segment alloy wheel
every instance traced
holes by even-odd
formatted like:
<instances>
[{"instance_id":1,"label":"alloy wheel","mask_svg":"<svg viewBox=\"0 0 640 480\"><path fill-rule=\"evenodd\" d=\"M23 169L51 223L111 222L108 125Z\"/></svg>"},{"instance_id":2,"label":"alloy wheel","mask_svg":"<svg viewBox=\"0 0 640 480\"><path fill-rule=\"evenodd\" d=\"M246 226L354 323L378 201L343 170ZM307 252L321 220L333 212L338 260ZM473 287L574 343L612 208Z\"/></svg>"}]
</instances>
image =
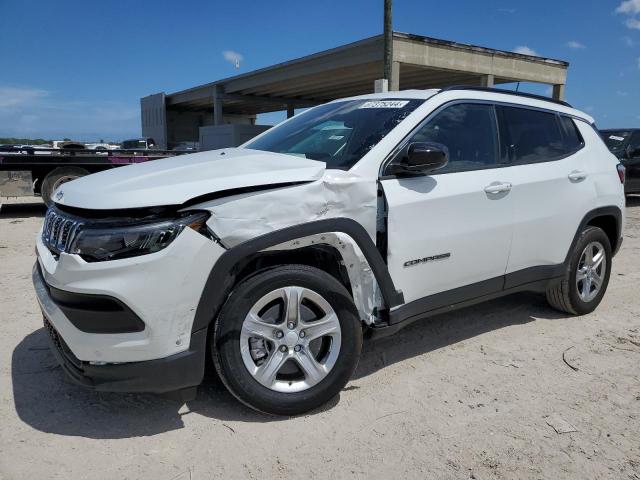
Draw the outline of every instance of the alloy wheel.
<instances>
[{"instance_id":1,"label":"alloy wheel","mask_svg":"<svg viewBox=\"0 0 640 480\"><path fill-rule=\"evenodd\" d=\"M606 254L603 245L597 241L592 241L584 249L581 255L576 272L576 284L579 297L584 302L591 302L598 294L602 288L606 272Z\"/></svg>"},{"instance_id":2,"label":"alloy wheel","mask_svg":"<svg viewBox=\"0 0 640 480\"><path fill-rule=\"evenodd\" d=\"M328 301L312 290L297 286L287 286L269 292L251 307L243 322L240 334L240 349L243 362L250 374L262 385L272 390L286 393L299 392L310 388L322 381L335 365L340 351L341 339L341 329L338 317Z\"/></svg>"}]
</instances>

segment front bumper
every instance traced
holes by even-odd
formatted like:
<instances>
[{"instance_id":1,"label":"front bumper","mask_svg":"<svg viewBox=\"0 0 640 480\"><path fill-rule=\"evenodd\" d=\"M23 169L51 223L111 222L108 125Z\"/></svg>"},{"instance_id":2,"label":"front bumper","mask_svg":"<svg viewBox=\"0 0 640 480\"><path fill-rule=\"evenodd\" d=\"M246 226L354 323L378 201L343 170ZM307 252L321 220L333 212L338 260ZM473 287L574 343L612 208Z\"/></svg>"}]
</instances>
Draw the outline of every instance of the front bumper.
<instances>
[{"instance_id":1,"label":"front bumper","mask_svg":"<svg viewBox=\"0 0 640 480\"><path fill-rule=\"evenodd\" d=\"M192 332L193 318L205 283L212 266L224 251L221 246L187 228L164 250L152 254L114 261L87 263L75 255L62 254L58 257L53 256L38 237L36 241L37 261L32 273L33 284L49 336L53 353L65 372L77 384L99 391L165 393L197 386L203 379L207 349L207 328Z\"/></svg>"},{"instance_id":2,"label":"front bumper","mask_svg":"<svg viewBox=\"0 0 640 480\"><path fill-rule=\"evenodd\" d=\"M48 315L54 312L60 315L60 309L43 279L40 267L36 264L33 270L33 281L42 309L45 329L47 330L52 353L67 375L76 383L82 386L99 391L164 393L180 390L200 384L204 375L207 338L207 329L203 329L191 334L188 350L162 358L144 361L106 364L97 364L81 360L74 354L60 334L52 324Z\"/></svg>"},{"instance_id":3,"label":"front bumper","mask_svg":"<svg viewBox=\"0 0 640 480\"><path fill-rule=\"evenodd\" d=\"M88 263L76 255L61 254L58 259L53 256L38 237L36 243L38 263L34 268L32 278L37 298L44 315L64 340L75 357L84 362L109 363L142 362L166 358L188 350L190 344L194 315L210 270L224 250L214 242L187 228L165 249L152 254L112 261ZM130 328L134 321L140 328Z\"/></svg>"},{"instance_id":4,"label":"front bumper","mask_svg":"<svg viewBox=\"0 0 640 480\"><path fill-rule=\"evenodd\" d=\"M45 327L48 332L51 350L66 374L76 383L84 387L99 391L162 393L171 392L199 385L204 377L207 333L206 328L192 334L189 350L171 356L155 360L117 364L96 365L79 360L68 347L62 338L45 316L44 321Z\"/></svg>"}]
</instances>

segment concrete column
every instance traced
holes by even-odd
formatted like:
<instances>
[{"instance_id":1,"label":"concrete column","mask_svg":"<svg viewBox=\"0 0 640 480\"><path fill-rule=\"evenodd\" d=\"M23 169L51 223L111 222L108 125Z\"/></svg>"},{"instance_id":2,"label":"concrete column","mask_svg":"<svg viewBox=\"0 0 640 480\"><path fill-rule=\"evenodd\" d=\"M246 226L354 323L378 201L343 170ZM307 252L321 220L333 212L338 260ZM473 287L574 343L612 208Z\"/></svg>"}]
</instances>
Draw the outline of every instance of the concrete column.
<instances>
[{"instance_id":1,"label":"concrete column","mask_svg":"<svg viewBox=\"0 0 640 480\"><path fill-rule=\"evenodd\" d=\"M553 99L558 100L564 100L565 98L565 84L555 84L557 85L553 85L552 96Z\"/></svg>"},{"instance_id":2,"label":"concrete column","mask_svg":"<svg viewBox=\"0 0 640 480\"><path fill-rule=\"evenodd\" d=\"M480 86L486 88L493 88L494 86L494 76L493 74L489 74L487 75L483 75L481 78Z\"/></svg>"},{"instance_id":3,"label":"concrete column","mask_svg":"<svg viewBox=\"0 0 640 480\"><path fill-rule=\"evenodd\" d=\"M214 125L223 125L223 109L222 94L222 90L220 86L215 86L213 94L214 120Z\"/></svg>"},{"instance_id":4,"label":"concrete column","mask_svg":"<svg viewBox=\"0 0 640 480\"><path fill-rule=\"evenodd\" d=\"M295 115L294 106L293 104L287 104L287 118L290 118L294 116Z\"/></svg>"},{"instance_id":5,"label":"concrete column","mask_svg":"<svg viewBox=\"0 0 640 480\"><path fill-rule=\"evenodd\" d=\"M389 91L388 86L388 80L383 78L384 79L378 79L374 81L374 93L381 93Z\"/></svg>"},{"instance_id":6,"label":"concrete column","mask_svg":"<svg viewBox=\"0 0 640 480\"><path fill-rule=\"evenodd\" d=\"M392 67L391 78L389 84L389 91L398 91L400 88L400 62L392 61Z\"/></svg>"}]
</instances>

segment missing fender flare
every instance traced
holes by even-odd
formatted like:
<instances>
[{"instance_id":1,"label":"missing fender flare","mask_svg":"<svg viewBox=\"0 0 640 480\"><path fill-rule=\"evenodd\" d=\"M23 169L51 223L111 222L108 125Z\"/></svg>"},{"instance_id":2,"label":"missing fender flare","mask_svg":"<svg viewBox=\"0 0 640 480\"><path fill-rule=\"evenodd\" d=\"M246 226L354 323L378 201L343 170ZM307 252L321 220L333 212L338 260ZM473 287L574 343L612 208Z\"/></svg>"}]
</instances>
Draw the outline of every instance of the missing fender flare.
<instances>
[{"instance_id":1,"label":"missing fender flare","mask_svg":"<svg viewBox=\"0 0 640 480\"><path fill-rule=\"evenodd\" d=\"M349 235L356 243L362 251L373 272L381 292L385 308L391 308L405 303L402 291L396 289L385 262L364 227L354 220L346 218L332 218L289 227L259 236L250 240L243 242L223 253L214 266L208 278L202 293L196 312L191 332L207 327L216 315L223 303L228 293L229 276L239 261L251 254L288 241L321 233L334 232L340 232Z\"/></svg>"}]
</instances>

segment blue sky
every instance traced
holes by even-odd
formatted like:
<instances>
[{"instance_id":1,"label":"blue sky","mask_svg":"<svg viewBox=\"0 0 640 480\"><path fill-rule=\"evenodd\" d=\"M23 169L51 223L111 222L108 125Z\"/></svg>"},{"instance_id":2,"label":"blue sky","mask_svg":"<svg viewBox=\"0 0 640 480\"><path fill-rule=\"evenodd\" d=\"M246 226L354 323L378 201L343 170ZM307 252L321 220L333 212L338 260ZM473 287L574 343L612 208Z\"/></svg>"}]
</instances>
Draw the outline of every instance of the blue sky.
<instances>
[{"instance_id":1,"label":"blue sky","mask_svg":"<svg viewBox=\"0 0 640 480\"><path fill-rule=\"evenodd\" d=\"M382 0L264 1L146 1L138 0L68 1L0 0L0 136L120 140L140 134L139 97L162 91L167 93L298 57L381 33L382 25ZM543 56L570 61L566 100L594 116L601 127L640 126L640 0L614 0L462 1L394 0L394 30L402 31L506 50L527 49ZM239 71L224 55L225 50L242 55ZM526 85L521 89L544 93L545 87ZM280 116L271 114L263 120L274 121Z\"/></svg>"}]
</instances>

